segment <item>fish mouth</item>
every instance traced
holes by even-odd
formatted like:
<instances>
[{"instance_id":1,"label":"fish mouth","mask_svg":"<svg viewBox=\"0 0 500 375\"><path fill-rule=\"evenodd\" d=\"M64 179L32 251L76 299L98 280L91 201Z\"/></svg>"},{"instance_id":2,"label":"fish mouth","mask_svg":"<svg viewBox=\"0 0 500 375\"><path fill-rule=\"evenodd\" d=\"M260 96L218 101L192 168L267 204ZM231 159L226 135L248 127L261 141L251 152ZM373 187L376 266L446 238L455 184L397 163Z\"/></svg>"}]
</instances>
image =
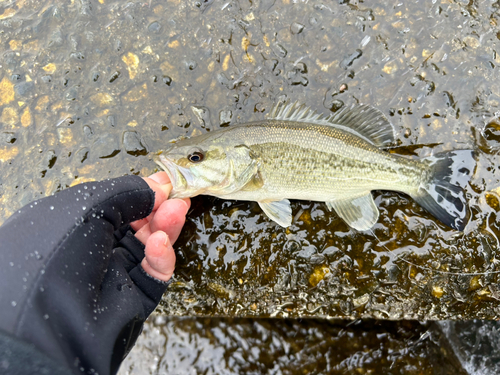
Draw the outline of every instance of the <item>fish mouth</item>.
<instances>
[{"instance_id":1,"label":"fish mouth","mask_svg":"<svg viewBox=\"0 0 500 375\"><path fill-rule=\"evenodd\" d=\"M170 181L172 185L172 189L170 193L169 198L184 198L191 197L187 189L189 185L188 181L191 178L186 178L186 176L190 176L189 170L185 168L180 167L166 158L163 154L153 160L166 172L169 177Z\"/></svg>"}]
</instances>

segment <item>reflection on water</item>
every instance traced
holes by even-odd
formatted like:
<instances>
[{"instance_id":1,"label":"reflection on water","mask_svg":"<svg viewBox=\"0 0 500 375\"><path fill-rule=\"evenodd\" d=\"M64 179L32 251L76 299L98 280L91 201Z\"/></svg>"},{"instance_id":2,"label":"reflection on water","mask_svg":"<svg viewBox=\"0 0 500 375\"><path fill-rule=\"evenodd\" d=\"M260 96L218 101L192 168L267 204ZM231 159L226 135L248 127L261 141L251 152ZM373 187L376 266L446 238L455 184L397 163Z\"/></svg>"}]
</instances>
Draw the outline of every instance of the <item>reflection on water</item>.
<instances>
[{"instance_id":1,"label":"reflection on water","mask_svg":"<svg viewBox=\"0 0 500 375\"><path fill-rule=\"evenodd\" d=\"M142 357L127 358L121 367L120 374L159 374L163 373L184 374L262 374L267 373L290 374L444 374L466 374L441 332L434 324L405 321L400 322L376 321L371 320L350 322L307 319L302 321L286 319L279 320L267 319L203 319L167 318L160 316L149 321L138 343L146 349Z\"/></svg>"},{"instance_id":2,"label":"reflection on water","mask_svg":"<svg viewBox=\"0 0 500 375\"><path fill-rule=\"evenodd\" d=\"M498 317L498 259L500 180L497 157L500 150L499 16L498 3L451 0L370 4L355 0L334 2L248 1L137 2L115 3L106 0L73 2L26 0L0 3L0 177L0 222L25 203L81 182L133 173L147 175L156 167L146 154L165 148L169 139L197 134L247 121L262 119L277 99L299 100L327 113L357 102L373 105L385 113L395 126L400 145L389 151L420 158L444 150L471 148L476 150L477 167L467 191L471 209L471 221L463 234L447 229L407 197L386 191L373 194L382 216L372 233L356 233L319 203L293 202L294 224L288 229L279 228L265 218L255 203L229 202L203 197L195 198L185 232L179 241L177 277L158 312L165 315L181 315L263 317L320 317L398 319L494 318ZM381 328L350 326L352 338L367 336L372 348L383 345L368 332L394 329L394 338L402 342L400 351L412 352L405 338L415 327L411 323L383 323ZM189 331L192 325L224 325L223 338L233 329L247 335L245 324L259 326L258 321L193 320L176 320L168 339ZM270 335L285 345L288 329L265 323ZM421 351L417 363L440 363L436 357ZM143 341L130 357L136 360L149 350ZM389 354L381 349L381 357L369 357L382 368ZM295 321L281 326L301 330L309 325ZM333 356L329 349L320 345L318 351ZM354 354L340 350L340 359Z\"/></svg>"},{"instance_id":3,"label":"reflection on water","mask_svg":"<svg viewBox=\"0 0 500 375\"><path fill-rule=\"evenodd\" d=\"M495 338L500 334L500 326L498 321L483 321L475 320L473 321L443 321L437 323L443 333L448 340L453 351L463 367L469 374L486 375L491 375L498 374L500 370L499 352L498 342Z\"/></svg>"}]
</instances>

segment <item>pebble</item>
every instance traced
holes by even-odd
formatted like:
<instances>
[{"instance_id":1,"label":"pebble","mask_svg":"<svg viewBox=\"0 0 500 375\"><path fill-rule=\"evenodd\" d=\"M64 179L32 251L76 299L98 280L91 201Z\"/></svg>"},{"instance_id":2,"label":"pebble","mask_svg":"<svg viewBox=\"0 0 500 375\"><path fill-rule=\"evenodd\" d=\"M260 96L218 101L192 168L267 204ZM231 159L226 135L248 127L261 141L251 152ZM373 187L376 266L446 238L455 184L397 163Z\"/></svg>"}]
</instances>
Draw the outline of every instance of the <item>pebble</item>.
<instances>
[{"instance_id":1,"label":"pebble","mask_svg":"<svg viewBox=\"0 0 500 375\"><path fill-rule=\"evenodd\" d=\"M123 133L123 142L125 149L127 153L135 156L146 155L148 151L142 142L141 137L139 133L135 131L127 131Z\"/></svg>"},{"instance_id":2,"label":"pebble","mask_svg":"<svg viewBox=\"0 0 500 375\"><path fill-rule=\"evenodd\" d=\"M353 53L348 55L345 57L344 58L340 64L340 67L346 69L353 64L354 61L362 56L362 52L360 49L356 49Z\"/></svg>"},{"instance_id":3,"label":"pebble","mask_svg":"<svg viewBox=\"0 0 500 375\"><path fill-rule=\"evenodd\" d=\"M162 26L156 21L153 21L148 27L148 31L154 33L154 34L158 34L161 30Z\"/></svg>"},{"instance_id":4,"label":"pebble","mask_svg":"<svg viewBox=\"0 0 500 375\"><path fill-rule=\"evenodd\" d=\"M230 125L228 124L231 122L232 118L233 115L231 110L223 110L219 112L219 122L220 126Z\"/></svg>"},{"instance_id":5,"label":"pebble","mask_svg":"<svg viewBox=\"0 0 500 375\"><path fill-rule=\"evenodd\" d=\"M35 85L33 81L29 81L31 82L24 82L17 84L14 86L14 90L17 96L26 97L30 96L33 92Z\"/></svg>"},{"instance_id":6,"label":"pebble","mask_svg":"<svg viewBox=\"0 0 500 375\"><path fill-rule=\"evenodd\" d=\"M295 34L300 34L303 30L305 26L302 24L295 22L290 26L290 30L292 34L297 35Z\"/></svg>"},{"instance_id":7,"label":"pebble","mask_svg":"<svg viewBox=\"0 0 500 375\"><path fill-rule=\"evenodd\" d=\"M114 156L120 152L120 148L119 143L115 136L111 134L106 134L100 136L94 143L92 146L92 154L100 158L108 158Z\"/></svg>"},{"instance_id":8,"label":"pebble","mask_svg":"<svg viewBox=\"0 0 500 375\"><path fill-rule=\"evenodd\" d=\"M0 134L0 139L2 142L3 143L9 143L11 144L15 142L16 140L15 133L11 132L3 132L1 133Z\"/></svg>"}]
</instances>

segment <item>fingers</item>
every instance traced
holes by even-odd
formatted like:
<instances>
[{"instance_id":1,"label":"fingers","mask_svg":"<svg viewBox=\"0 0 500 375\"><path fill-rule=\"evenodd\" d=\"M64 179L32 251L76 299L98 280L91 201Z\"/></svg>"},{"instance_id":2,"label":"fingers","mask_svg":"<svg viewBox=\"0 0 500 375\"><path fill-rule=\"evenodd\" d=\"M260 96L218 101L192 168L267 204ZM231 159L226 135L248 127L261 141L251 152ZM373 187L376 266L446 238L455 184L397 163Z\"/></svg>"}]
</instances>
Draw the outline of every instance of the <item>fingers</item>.
<instances>
[{"instance_id":1,"label":"fingers","mask_svg":"<svg viewBox=\"0 0 500 375\"><path fill-rule=\"evenodd\" d=\"M159 172L143 179L148 183L148 184L151 189L155 192L155 201L152 213L148 217L134 222L130 224L133 230L137 231L149 222L153 216L154 213L163 202L167 200L169 195L172 188L168 175L164 172Z\"/></svg>"},{"instance_id":2,"label":"fingers","mask_svg":"<svg viewBox=\"0 0 500 375\"><path fill-rule=\"evenodd\" d=\"M151 220L139 229L137 231L135 235L143 244L146 244L147 240L154 232L161 231L165 232L169 237L172 243L175 243L185 222L186 215L190 205L185 200L177 199L172 199L164 202L154 214Z\"/></svg>"},{"instance_id":3,"label":"fingers","mask_svg":"<svg viewBox=\"0 0 500 375\"><path fill-rule=\"evenodd\" d=\"M168 235L162 231L157 231L149 236L145 244L145 257L142 261L141 266L150 276L163 281L168 281L174 273L176 256Z\"/></svg>"},{"instance_id":4,"label":"fingers","mask_svg":"<svg viewBox=\"0 0 500 375\"><path fill-rule=\"evenodd\" d=\"M158 209L150 223L150 229L152 232L163 231L167 234L172 242L173 244L177 240L184 224L189 206L184 200L178 199L174 199L164 202Z\"/></svg>"},{"instance_id":5,"label":"fingers","mask_svg":"<svg viewBox=\"0 0 500 375\"><path fill-rule=\"evenodd\" d=\"M146 224L136 231L135 236L137 239L145 245L146 244L148 239L151 235L152 234L149 223L146 223Z\"/></svg>"},{"instance_id":6,"label":"fingers","mask_svg":"<svg viewBox=\"0 0 500 375\"><path fill-rule=\"evenodd\" d=\"M134 231L138 231L143 227L149 223L149 218L150 217L146 218L130 223L130 225Z\"/></svg>"},{"instance_id":7,"label":"fingers","mask_svg":"<svg viewBox=\"0 0 500 375\"><path fill-rule=\"evenodd\" d=\"M190 199L168 199L172 187L168 175L164 172L160 172L144 179L155 192L155 201L153 212L146 218L135 222L131 224L132 228L136 231L135 237L141 241L145 246L145 256L141 264L144 270L150 275L162 281L168 281L171 277L174 271L175 265L175 253L172 246L179 236L185 221L187 212L190 206Z\"/></svg>"},{"instance_id":8,"label":"fingers","mask_svg":"<svg viewBox=\"0 0 500 375\"><path fill-rule=\"evenodd\" d=\"M158 172L154 174L153 174L147 177L155 181L159 184L161 185L168 184L170 183L170 179L166 172Z\"/></svg>"},{"instance_id":9,"label":"fingers","mask_svg":"<svg viewBox=\"0 0 500 375\"><path fill-rule=\"evenodd\" d=\"M155 193L155 202L154 206L153 211L157 209L163 202L167 200L171 190L172 190L172 185L168 176L165 172L159 172L144 178L144 179Z\"/></svg>"}]
</instances>

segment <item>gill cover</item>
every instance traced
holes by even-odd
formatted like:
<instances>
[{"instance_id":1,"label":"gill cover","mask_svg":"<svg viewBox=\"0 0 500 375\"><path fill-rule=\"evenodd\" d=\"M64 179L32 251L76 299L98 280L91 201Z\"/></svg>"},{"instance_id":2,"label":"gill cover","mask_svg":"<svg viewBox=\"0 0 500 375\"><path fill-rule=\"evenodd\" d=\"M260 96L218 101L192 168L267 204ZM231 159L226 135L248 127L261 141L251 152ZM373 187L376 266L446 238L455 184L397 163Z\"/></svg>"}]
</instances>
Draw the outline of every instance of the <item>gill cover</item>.
<instances>
[{"instance_id":1,"label":"gill cover","mask_svg":"<svg viewBox=\"0 0 500 375\"><path fill-rule=\"evenodd\" d=\"M198 143L194 143L198 137L181 141L159 156L155 161L169 175L173 187L170 197L175 198L191 197L202 194L217 196L222 196L239 191L257 175L260 163L259 159L250 148L243 144L234 146L222 144L220 137L215 132L210 134L213 139L206 137ZM193 161L193 152L202 153L202 157Z\"/></svg>"}]
</instances>

